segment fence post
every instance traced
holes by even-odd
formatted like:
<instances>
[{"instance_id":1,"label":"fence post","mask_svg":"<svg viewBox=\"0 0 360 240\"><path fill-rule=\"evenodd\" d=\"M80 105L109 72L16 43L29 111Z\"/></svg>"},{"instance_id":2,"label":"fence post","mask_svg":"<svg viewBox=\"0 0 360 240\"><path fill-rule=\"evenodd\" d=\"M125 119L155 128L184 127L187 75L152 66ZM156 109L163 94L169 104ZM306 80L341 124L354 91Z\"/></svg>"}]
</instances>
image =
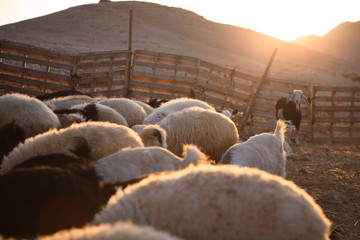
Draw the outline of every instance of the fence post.
<instances>
[{"instance_id":1,"label":"fence post","mask_svg":"<svg viewBox=\"0 0 360 240\"><path fill-rule=\"evenodd\" d=\"M277 48L275 48L272 54L267 66L261 79L258 86L257 87L256 91L252 97L251 96L250 102L247 109L242 121L240 124L238 131L241 132L245 126L247 121L254 106L256 100L259 94L264 82L266 79L271 66L276 54L277 50Z\"/></svg>"},{"instance_id":2,"label":"fence post","mask_svg":"<svg viewBox=\"0 0 360 240\"><path fill-rule=\"evenodd\" d=\"M132 50L132 29L133 15L133 11L131 8L129 11L129 31L128 48L129 52L130 50L128 64L127 85L127 95L126 97L130 98L131 96L132 89L131 87L131 83L133 68L133 58L134 58Z\"/></svg>"}]
</instances>

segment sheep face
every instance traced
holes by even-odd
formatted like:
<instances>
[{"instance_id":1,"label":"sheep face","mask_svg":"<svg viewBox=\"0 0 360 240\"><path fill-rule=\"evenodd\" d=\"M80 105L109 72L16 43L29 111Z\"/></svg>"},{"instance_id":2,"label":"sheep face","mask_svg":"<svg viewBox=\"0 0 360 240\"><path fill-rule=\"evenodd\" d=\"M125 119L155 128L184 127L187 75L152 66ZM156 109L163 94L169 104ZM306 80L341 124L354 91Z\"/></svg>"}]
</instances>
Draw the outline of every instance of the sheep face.
<instances>
[{"instance_id":1,"label":"sheep face","mask_svg":"<svg viewBox=\"0 0 360 240\"><path fill-rule=\"evenodd\" d=\"M299 111L300 111L300 106L301 102L303 102L308 105L309 105L308 101L304 95L303 96L303 91L301 90L294 90L289 99L288 102L290 101L294 101L296 105L296 110Z\"/></svg>"}]
</instances>

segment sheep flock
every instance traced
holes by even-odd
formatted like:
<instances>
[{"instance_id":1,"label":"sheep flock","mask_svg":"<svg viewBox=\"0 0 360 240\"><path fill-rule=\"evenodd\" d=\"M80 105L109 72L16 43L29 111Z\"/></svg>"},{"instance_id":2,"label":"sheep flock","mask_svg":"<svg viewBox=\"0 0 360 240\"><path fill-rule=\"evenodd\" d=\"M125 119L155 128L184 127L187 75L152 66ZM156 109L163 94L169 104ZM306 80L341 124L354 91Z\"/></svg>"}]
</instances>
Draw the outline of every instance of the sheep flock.
<instances>
[{"instance_id":1,"label":"sheep flock","mask_svg":"<svg viewBox=\"0 0 360 240\"><path fill-rule=\"evenodd\" d=\"M33 97L17 93L3 94L0 98L0 238L52 240L57 239L218 239L306 239L323 240L330 239L331 223L321 208L307 192L286 178L286 167L285 134L288 126L279 119L273 132L255 135L245 141L240 140L238 129L232 118L218 111L210 104L204 101L184 97L162 102L160 106L152 106L151 102L117 97L89 96L77 91L64 91Z\"/></svg>"}]
</instances>

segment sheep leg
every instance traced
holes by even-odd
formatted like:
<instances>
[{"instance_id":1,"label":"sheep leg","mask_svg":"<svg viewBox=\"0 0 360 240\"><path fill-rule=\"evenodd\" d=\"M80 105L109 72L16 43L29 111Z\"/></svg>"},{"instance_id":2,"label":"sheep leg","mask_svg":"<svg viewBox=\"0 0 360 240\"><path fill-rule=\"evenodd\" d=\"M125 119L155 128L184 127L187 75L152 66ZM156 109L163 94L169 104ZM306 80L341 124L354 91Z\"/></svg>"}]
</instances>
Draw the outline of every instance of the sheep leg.
<instances>
[{"instance_id":1,"label":"sheep leg","mask_svg":"<svg viewBox=\"0 0 360 240\"><path fill-rule=\"evenodd\" d=\"M295 137L295 141L297 146L301 145L300 144L298 137L298 130L296 130Z\"/></svg>"}]
</instances>

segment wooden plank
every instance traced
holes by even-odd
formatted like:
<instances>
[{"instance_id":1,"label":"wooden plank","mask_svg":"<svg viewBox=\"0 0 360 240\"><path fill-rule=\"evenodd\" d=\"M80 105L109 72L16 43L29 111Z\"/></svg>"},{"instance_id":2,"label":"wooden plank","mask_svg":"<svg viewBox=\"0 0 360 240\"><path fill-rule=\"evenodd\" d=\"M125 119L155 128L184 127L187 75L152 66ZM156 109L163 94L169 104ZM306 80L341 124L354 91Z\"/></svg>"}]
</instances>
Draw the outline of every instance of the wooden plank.
<instances>
[{"instance_id":1,"label":"wooden plank","mask_svg":"<svg viewBox=\"0 0 360 240\"><path fill-rule=\"evenodd\" d=\"M314 111L319 112L353 112L359 112L360 110L360 106L314 106Z\"/></svg>"},{"instance_id":2,"label":"wooden plank","mask_svg":"<svg viewBox=\"0 0 360 240\"><path fill-rule=\"evenodd\" d=\"M360 138L358 137L347 137L337 138L333 138L317 137L318 138L314 138L314 143L346 143L358 143L360 142Z\"/></svg>"},{"instance_id":3,"label":"wooden plank","mask_svg":"<svg viewBox=\"0 0 360 240\"><path fill-rule=\"evenodd\" d=\"M31 75L38 76L46 78L59 79L59 80L70 81L71 79L71 77L66 75L62 75L60 74L42 71L26 68L18 67L0 63L0 68L11 71L18 72Z\"/></svg>"},{"instance_id":4,"label":"wooden plank","mask_svg":"<svg viewBox=\"0 0 360 240\"><path fill-rule=\"evenodd\" d=\"M330 121L329 117L316 117L315 115L314 126L317 123L356 123L360 122L360 118L355 118L357 117L352 118L348 117L335 117L331 120Z\"/></svg>"},{"instance_id":5,"label":"wooden plank","mask_svg":"<svg viewBox=\"0 0 360 240\"><path fill-rule=\"evenodd\" d=\"M46 60L38 59L30 57L26 57L17 55L14 55L6 53L1 53L0 51L0 58L6 59L7 60L11 60L25 62L29 63L36 64L49 67L58 68L69 70L73 69L72 68L72 64L69 64L61 62L50 62Z\"/></svg>"},{"instance_id":6,"label":"wooden plank","mask_svg":"<svg viewBox=\"0 0 360 240\"><path fill-rule=\"evenodd\" d=\"M230 75L232 74L233 69L228 68L224 67L208 62L200 60L200 67L202 67L210 69L211 71L215 71L223 73Z\"/></svg>"},{"instance_id":7,"label":"wooden plank","mask_svg":"<svg viewBox=\"0 0 360 240\"><path fill-rule=\"evenodd\" d=\"M126 69L128 68L126 59L122 60L114 60L112 63L112 67L118 67ZM79 62L78 65L79 70L86 72L88 70L92 68L92 62ZM104 68L109 67L110 61L104 61L102 62L97 62L96 64L96 68Z\"/></svg>"},{"instance_id":8,"label":"wooden plank","mask_svg":"<svg viewBox=\"0 0 360 240\"><path fill-rule=\"evenodd\" d=\"M148 62L137 60L135 60L134 63L135 68L138 67L145 67L161 69L175 70L188 72L196 74L195 73L197 72L197 68L192 67L178 66L166 64L160 63Z\"/></svg>"},{"instance_id":9,"label":"wooden plank","mask_svg":"<svg viewBox=\"0 0 360 240\"><path fill-rule=\"evenodd\" d=\"M248 119L252 112L252 109L259 94L264 82L266 79L271 66L276 54L277 50L277 48L275 48L269 61L262 77L263 78L261 78L256 91L251 98L247 109L245 113L242 121L239 126L239 131L241 132L245 126Z\"/></svg>"},{"instance_id":10,"label":"wooden plank","mask_svg":"<svg viewBox=\"0 0 360 240\"><path fill-rule=\"evenodd\" d=\"M132 51L126 50L122 50L124 51L111 51L97 52L85 53L81 53L77 54L77 57L79 61L90 60L98 60L106 58L113 58L111 57L117 58L126 57L132 54Z\"/></svg>"},{"instance_id":11,"label":"wooden plank","mask_svg":"<svg viewBox=\"0 0 360 240\"><path fill-rule=\"evenodd\" d=\"M27 85L36 86L39 88L41 88L45 87L45 84L43 80L36 80L27 78L23 78L18 76L2 74L0 72L0 80L2 79L7 80L21 84ZM70 86L68 85L54 84L56 83L47 82L46 85L49 88L51 88L59 90L65 90L70 89Z\"/></svg>"},{"instance_id":12,"label":"wooden plank","mask_svg":"<svg viewBox=\"0 0 360 240\"><path fill-rule=\"evenodd\" d=\"M135 70L133 73L133 78L140 77L144 77L158 79L162 79L174 81L179 81L194 84L196 83L196 77L184 77L171 75L161 74L157 74L146 72Z\"/></svg>"},{"instance_id":13,"label":"wooden plank","mask_svg":"<svg viewBox=\"0 0 360 240\"><path fill-rule=\"evenodd\" d=\"M33 46L28 44L18 43L7 40L1 40L1 47L5 52L7 48L8 49L14 49L20 51L26 52L30 52L36 54L47 56L49 56L62 59L71 60L73 59L74 55L60 52L59 51L51 50L44 48Z\"/></svg>"},{"instance_id":14,"label":"wooden plank","mask_svg":"<svg viewBox=\"0 0 360 240\"><path fill-rule=\"evenodd\" d=\"M360 91L360 87L347 87L331 86L326 86L314 85L313 90L318 92L322 91L326 91L330 92L334 91L339 92L347 92L356 91Z\"/></svg>"},{"instance_id":15,"label":"wooden plank","mask_svg":"<svg viewBox=\"0 0 360 240\"><path fill-rule=\"evenodd\" d=\"M158 89L171 90L183 92L190 92L191 87L182 87L174 85L161 84L145 82L133 80L132 83L132 85L133 87L138 86L142 86L150 88Z\"/></svg>"},{"instance_id":16,"label":"wooden plank","mask_svg":"<svg viewBox=\"0 0 360 240\"><path fill-rule=\"evenodd\" d=\"M22 88L19 86L13 86L8 84L4 84L0 82L0 89L7 91L14 92L16 92L26 94L32 96L36 96L40 94L43 94L43 92L39 90L34 90L26 88Z\"/></svg>"}]
</instances>

